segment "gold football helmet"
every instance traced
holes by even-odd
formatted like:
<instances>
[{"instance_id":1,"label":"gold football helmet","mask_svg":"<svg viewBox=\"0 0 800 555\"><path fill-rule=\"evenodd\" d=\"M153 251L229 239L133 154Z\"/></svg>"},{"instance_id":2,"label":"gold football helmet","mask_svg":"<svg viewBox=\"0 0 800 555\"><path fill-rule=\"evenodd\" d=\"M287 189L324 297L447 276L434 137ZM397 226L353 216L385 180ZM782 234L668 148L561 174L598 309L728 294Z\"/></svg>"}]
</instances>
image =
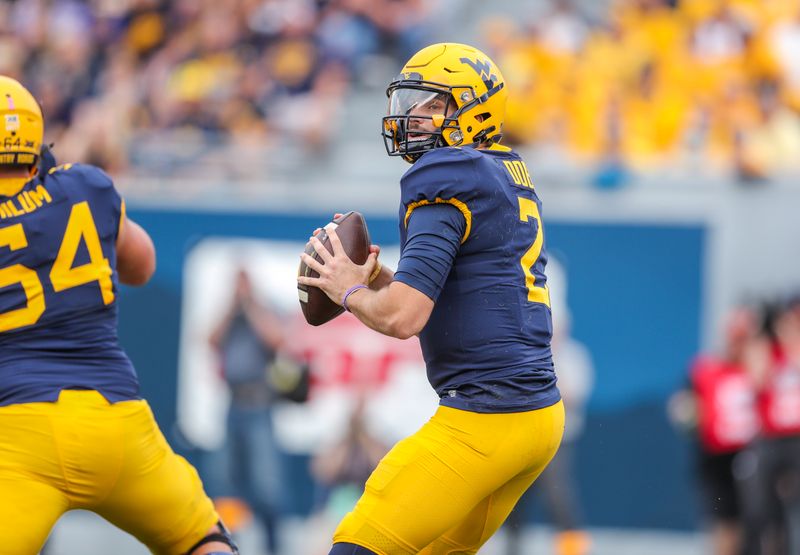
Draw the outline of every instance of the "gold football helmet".
<instances>
[{"instance_id":1,"label":"gold football helmet","mask_svg":"<svg viewBox=\"0 0 800 555\"><path fill-rule=\"evenodd\" d=\"M438 43L419 50L404 66L401 73L386 89L389 100L388 115L383 118L382 136L389 156L400 156L412 163L428 150L446 146L476 146L483 143L495 143L500 141L507 97L504 78L492 60L478 49L467 45L455 43ZM430 125L423 121L430 120Z\"/></svg>"},{"instance_id":2,"label":"gold football helmet","mask_svg":"<svg viewBox=\"0 0 800 555\"><path fill-rule=\"evenodd\" d=\"M42 113L38 103L30 92L17 81L11 78L0 75L0 165L21 165L28 166L33 171L37 163L43 138L44 126Z\"/></svg>"}]
</instances>

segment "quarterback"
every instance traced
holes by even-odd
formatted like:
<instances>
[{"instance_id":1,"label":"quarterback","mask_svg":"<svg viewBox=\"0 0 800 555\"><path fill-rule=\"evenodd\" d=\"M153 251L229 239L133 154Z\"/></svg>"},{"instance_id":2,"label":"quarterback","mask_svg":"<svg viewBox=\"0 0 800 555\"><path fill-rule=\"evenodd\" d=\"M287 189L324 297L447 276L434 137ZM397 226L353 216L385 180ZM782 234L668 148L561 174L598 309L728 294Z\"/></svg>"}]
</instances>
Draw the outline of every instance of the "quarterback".
<instances>
[{"instance_id":1,"label":"quarterback","mask_svg":"<svg viewBox=\"0 0 800 555\"><path fill-rule=\"evenodd\" d=\"M43 119L40 107L31 94L17 81L0 75L0 501L0 555L34 555L39 552L53 525L64 512L74 509L90 510L138 538L154 553L168 555L205 555L237 552L192 466L172 451L157 426L148 404L139 397L137 374L117 339L117 284L144 285L155 270L155 249L146 231L125 216L125 205L108 176L96 167L78 164L56 165L43 148Z\"/></svg>"},{"instance_id":2,"label":"quarterback","mask_svg":"<svg viewBox=\"0 0 800 555\"><path fill-rule=\"evenodd\" d=\"M321 261L301 254L305 263L320 274L318 278L298 277L300 283L318 287L372 329L402 339L419 335L429 380L441 399L439 409L419 431L397 444L375 468L358 503L337 527L330 555L473 554L488 540L555 454L562 438L564 414L550 353L552 327L545 271L546 259L540 203L525 162L510 149L500 145L507 89L499 68L482 52L464 44L444 43L426 47L411 58L388 88L389 108L381 127L388 154L413 164L401 179L400 231L401 256L396 273L378 265L376 247L364 265L356 265L347 257L334 230L329 234L334 253L330 254L316 237L310 239Z\"/></svg>"}]
</instances>

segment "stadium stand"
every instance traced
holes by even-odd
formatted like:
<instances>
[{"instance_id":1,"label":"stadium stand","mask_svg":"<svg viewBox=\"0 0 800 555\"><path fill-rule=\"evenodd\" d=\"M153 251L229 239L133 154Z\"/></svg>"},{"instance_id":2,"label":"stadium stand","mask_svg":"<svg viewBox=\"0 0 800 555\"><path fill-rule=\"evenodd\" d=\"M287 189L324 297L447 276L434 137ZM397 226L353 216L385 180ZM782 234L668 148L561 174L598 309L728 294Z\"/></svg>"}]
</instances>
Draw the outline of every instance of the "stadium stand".
<instances>
[{"instance_id":1,"label":"stadium stand","mask_svg":"<svg viewBox=\"0 0 800 555\"><path fill-rule=\"evenodd\" d=\"M483 13L470 2L403 0L268 1L240 0L231 3L149 0L115 1L36 0L22 2L0 1L0 71L30 85L46 109L48 137L66 158L100 163L116 174L204 176L207 167L223 166L227 175L247 177L264 172L260 162L272 152L293 144L307 160L337 149L353 118L373 120L371 113L352 113L347 104L358 104L364 90L383 85L389 69L444 28L457 36L468 15ZM560 1L526 3L515 17L481 17L477 29L507 74L511 92L506 141L584 167L614 167L646 173L681 167L695 175L735 175L748 182L797 172L800 155L800 70L795 53L800 42L800 7L792 0L625 0L597 3Z\"/></svg>"}]
</instances>

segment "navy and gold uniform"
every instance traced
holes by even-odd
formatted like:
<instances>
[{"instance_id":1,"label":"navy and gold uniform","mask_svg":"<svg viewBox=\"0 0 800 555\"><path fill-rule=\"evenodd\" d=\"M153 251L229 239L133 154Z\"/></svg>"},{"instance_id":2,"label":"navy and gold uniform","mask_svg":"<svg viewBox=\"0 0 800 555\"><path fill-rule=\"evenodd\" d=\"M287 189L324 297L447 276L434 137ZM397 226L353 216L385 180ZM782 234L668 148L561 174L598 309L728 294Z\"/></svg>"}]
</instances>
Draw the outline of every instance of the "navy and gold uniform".
<instances>
[{"instance_id":1,"label":"navy and gold uniform","mask_svg":"<svg viewBox=\"0 0 800 555\"><path fill-rule=\"evenodd\" d=\"M37 554L57 518L70 509L89 509L136 536L155 553L184 554L219 520L194 468L171 450L158 428L147 403L140 399L136 372L117 340L117 301L116 242L124 221L124 204L108 176L95 167L76 164L53 168L44 176L35 176L18 189L0 191L0 518L0 554ZM6 187L15 185L13 180L4 179Z\"/></svg>"},{"instance_id":2,"label":"navy and gold uniform","mask_svg":"<svg viewBox=\"0 0 800 555\"><path fill-rule=\"evenodd\" d=\"M559 400L550 348L552 325L544 267L546 260L540 214L541 208L525 165L516 153L499 147L488 150L449 147L428 151L401 179L400 229L402 257L394 278L426 294L436 303L420 338L429 380L441 398L441 405L479 412L517 412L550 406Z\"/></svg>"},{"instance_id":3,"label":"navy and gold uniform","mask_svg":"<svg viewBox=\"0 0 800 555\"><path fill-rule=\"evenodd\" d=\"M56 401L63 389L95 389L111 402L138 399L138 383L132 364L119 345L117 337L117 283L115 246L123 214L124 206L110 179L98 168L78 164L53 170L44 180L38 177L31 180L17 193L0 203L0 266L7 277L0 282L4 287L0 292L0 406L20 403Z\"/></svg>"},{"instance_id":4,"label":"navy and gold uniform","mask_svg":"<svg viewBox=\"0 0 800 555\"><path fill-rule=\"evenodd\" d=\"M402 178L400 218L401 258L394 278L422 292L436 302L420 337L429 380L441 398L439 411L419 432L397 444L380 463L366 485L365 494L337 530L334 541L361 545L380 555L410 554L473 553L497 530L522 494L541 472L557 450L563 432L564 418L550 352L552 325L544 270L545 260L539 203L523 161L514 152L497 147L484 150L448 147L426 152Z\"/></svg>"},{"instance_id":5,"label":"navy and gold uniform","mask_svg":"<svg viewBox=\"0 0 800 555\"><path fill-rule=\"evenodd\" d=\"M402 256L393 278L433 300L432 312L419 334L429 380L441 399L437 412L418 432L401 441L384 457L366 483L364 495L335 531L332 554L412 555L474 554L499 528L521 496L556 454L563 433L564 412L557 387L550 349L552 327L545 268L547 259L539 200L525 163L511 150L498 144L504 115L505 83L498 69L486 55L467 45L444 43L429 46L413 56L387 90L390 114L383 118L383 135L388 152L413 164L401 180L400 232Z\"/></svg>"}]
</instances>

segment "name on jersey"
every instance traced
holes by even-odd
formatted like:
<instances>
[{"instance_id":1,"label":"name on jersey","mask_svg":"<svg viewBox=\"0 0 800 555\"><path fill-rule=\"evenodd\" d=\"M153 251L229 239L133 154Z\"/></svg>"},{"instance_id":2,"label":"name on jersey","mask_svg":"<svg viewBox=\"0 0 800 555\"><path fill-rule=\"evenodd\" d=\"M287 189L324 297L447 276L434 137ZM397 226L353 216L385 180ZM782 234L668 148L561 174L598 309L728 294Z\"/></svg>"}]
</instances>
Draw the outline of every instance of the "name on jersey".
<instances>
[{"instance_id":1,"label":"name on jersey","mask_svg":"<svg viewBox=\"0 0 800 555\"><path fill-rule=\"evenodd\" d=\"M10 199L0 203L0 219L4 220L10 218L33 212L44 205L52 202L52 198L47 190L40 184L35 189L28 191L23 191Z\"/></svg>"},{"instance_id":2,"label":"name on jersey","mask_svg":"<svg viewBox=\"0 0 800 555\"><path fill-rule=\"evenodd\" d=\"M509 174L516 185L526 187L533 189L534 187L526 165L523 161L517 160L513 161L504 161L504 165Z\"/></svg>"},{"instance_id":3,"label":"name on jersey","mask_svg":"<svg viewBox=\"0 0 800 555\"><path fill-rule=\"evenodd\" d=\"M35 163L35 155L28 153L17 153L14 152L10 153L4 153L0 154L0 164L14 164L31 165ZM19 146L16 142L14 146Z\"/></svg>"}]
</instances>

